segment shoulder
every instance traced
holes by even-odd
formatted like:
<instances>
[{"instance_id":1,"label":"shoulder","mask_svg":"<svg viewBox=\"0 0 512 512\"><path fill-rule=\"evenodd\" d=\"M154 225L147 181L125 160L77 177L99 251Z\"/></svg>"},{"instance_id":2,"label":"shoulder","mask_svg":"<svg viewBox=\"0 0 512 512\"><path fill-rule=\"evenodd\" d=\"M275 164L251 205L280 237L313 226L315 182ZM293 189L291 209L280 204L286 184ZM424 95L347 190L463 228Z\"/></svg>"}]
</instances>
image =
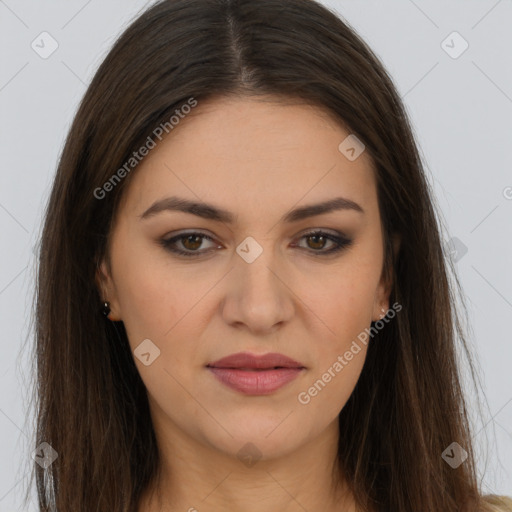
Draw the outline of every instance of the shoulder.
<instances>
[{"instance_id":1,"label":"shoulder","mask_svg":"<svg viewBox=\"0 0 512 512\"><path fill-rule=\"evenodd\" d=\"M483 507L480 512L512 512L512 497L493 495L482 495Z\"/></svg>"}]
</instances>

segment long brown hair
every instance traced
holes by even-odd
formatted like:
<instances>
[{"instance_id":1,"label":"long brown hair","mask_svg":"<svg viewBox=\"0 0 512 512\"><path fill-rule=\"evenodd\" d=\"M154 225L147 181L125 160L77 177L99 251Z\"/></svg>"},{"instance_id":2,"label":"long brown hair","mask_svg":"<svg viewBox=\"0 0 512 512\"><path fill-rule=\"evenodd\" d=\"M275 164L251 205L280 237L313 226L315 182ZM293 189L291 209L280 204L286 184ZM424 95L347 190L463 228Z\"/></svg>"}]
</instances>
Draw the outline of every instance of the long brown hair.
<instances>
[{"instance_id":1,"label":"long brown hair","mask_svg":"<svg viewBox=\"0 0 512 512\"><path fill-rule=\"evenodd\" d=\"M126 162L173 113L192 98L200 104L207 98L263 95L315 105L325 110L364 143L375 164L379 204L385 239L385 269L392 269L393 285L390 302L402 304L402 311L373 337L358 384L339 416L339 463L362 510L444 512L485 510L480 491L458 358L466 354L470 376L477 381L459 312L455 309L455 292L461 289L441 238L442 226L403 104L382 64L363 40L336 13L311 0L162 0L148 9L125 30L98 69L78 109L62 153L45 214L37 276L34 357L36 367L37 423L35 445L46 442L59 454L47 469L34 465L40 511L70 512L135 512L142 493L154 479L159 467L157 444L150 418L146 391L133 360L123 323L105 321L95 277L99 260L108 253L109 236L123 191L137 169L126 169ZM453 469L441 455L455 441L468 453L467 461ZM100 197L98 191L123 165L126 172ZM393 254L392 234L401 235L400 253Z\"/></svg>"}]
</instances>

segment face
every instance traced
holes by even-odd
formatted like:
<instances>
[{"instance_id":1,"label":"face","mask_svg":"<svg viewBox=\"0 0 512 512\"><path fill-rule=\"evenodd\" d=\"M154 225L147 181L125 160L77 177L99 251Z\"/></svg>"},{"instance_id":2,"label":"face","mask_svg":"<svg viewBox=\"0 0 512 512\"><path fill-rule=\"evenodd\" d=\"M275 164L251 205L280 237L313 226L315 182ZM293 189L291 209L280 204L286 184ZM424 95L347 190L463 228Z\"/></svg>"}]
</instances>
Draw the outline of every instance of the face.
<instances>
[{"instance_id":1,"label":"face","mask_svg":"<svg viewBox=\"0 0 512 512\"><path fill-rule=\"evenodd\" d=\"M147 388L154 427L234 457L250 441L266 459L292 452L328 430L337 428L337 417L353 390L361 372L367 349L357 338L388 309L389 288L382 279L383 243L374 172L367 151L350 160L338 147L350 133L317 108L244 99L220 99L201 103L141 161L125 191L110 241L111 268L103 262L97 280L111 308L111 319L124 322L137 368ZM296 363L271 359L261 364L267 369L254 369L252 360L213 365L221 359L240 352L253 355L282 354ZM186 212L176 209L171 197L212 206ZM341 198L334 209L319 210L303 208ZM289 364L293 367L269 369Z\"/></svg>"}]
</instances>

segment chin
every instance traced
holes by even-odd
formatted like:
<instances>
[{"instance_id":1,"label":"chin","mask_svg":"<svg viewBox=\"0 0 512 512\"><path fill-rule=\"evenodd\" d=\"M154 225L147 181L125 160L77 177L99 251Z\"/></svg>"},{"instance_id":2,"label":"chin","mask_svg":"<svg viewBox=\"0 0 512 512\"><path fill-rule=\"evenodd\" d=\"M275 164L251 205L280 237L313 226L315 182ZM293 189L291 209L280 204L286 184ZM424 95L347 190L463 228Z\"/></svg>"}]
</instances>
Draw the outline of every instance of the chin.
<instances>
[{"instance_id":1,"label":"chin","mask_svg":"<svg viewBox=\"0 0 512 512\"><path fill-rule=\"evenodd\" d=\"M250 419L246 418L239 422L228 422L223 424L224 428L232 435L230 436L222 427L214 432L203 433L206 441L210 446L232 457L237 458L243 462L247 459L250 461L275 459L288 455L308 441L304 436L304 425L300 426L295 422L282 421L287 416L282 414L278 421L266 419L259 420L254 416Z\"/></svg>"}]
</instances>

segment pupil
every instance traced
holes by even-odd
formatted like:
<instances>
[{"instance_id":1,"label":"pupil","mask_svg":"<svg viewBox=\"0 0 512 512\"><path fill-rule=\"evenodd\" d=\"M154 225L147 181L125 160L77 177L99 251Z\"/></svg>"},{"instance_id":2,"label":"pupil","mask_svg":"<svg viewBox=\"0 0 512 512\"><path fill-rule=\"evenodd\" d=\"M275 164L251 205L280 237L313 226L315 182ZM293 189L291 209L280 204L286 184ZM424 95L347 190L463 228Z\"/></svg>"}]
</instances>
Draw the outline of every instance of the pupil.
<instances>
[{"instance_id":1,"label":"pupil","mask_svg":"<svg viewBox=\"0 0 512 512\"><path fill-rule=\"evenodd\" d=\"M189 235L189 236L185 238L185 240L184 245L189 249L196 249L200 246L201 242L201 238L199 236L195 235ZM192 243L192 247L189 246L189 243ZM194 238L196 241L196 243L193 242Z\"/></svg>"},{"instance_id":2,"label":"pupil","mask_svg":"<svg viewBox=\"0 0 512 512\"><path fill-rule=\"evenodd\" d=\"M324 237L321 235L312 235L308 238L318 241L320 239L322 239L322 241ZM322 248L322 243L321 241L319 246L318 244L315 248Z\"/></svg>"}]
</instances>

